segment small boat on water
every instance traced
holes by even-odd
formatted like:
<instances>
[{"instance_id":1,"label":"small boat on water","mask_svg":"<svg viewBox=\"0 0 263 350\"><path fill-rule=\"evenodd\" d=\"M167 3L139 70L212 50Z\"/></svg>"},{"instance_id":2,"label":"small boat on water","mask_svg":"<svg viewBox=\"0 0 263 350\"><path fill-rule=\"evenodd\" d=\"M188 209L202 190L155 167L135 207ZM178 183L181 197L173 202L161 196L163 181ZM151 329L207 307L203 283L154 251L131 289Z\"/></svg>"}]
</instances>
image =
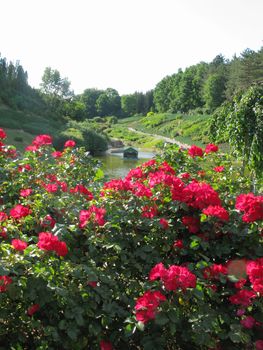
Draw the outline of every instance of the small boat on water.
<instances>
[{"instance_id":1,"label":"small boat on water","mask_svg":"<svg viewBox=\"0 0 263 350\"><path fill-rule=\"evenodd\" d=\"M132 147L127 147L129 148L124 149L123 154L123 158L128 159L138 159L138 150L136 150L136 149Z\"/></svg>"}]
</instances>

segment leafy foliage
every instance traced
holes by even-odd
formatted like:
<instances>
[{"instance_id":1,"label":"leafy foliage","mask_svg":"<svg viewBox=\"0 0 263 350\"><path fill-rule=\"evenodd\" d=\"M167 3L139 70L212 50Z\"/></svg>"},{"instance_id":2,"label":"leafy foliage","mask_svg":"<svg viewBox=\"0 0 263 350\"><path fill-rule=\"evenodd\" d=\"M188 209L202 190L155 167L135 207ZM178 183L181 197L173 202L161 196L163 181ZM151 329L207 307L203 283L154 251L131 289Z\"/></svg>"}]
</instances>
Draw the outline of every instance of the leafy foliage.
<instances>
[{"instance_id":1,"label":"leafy foliage","mask_svg":"<svg viewBox=\"0 0 263 350\"><path fill-rule=\"evenodd\" d=\"M257 177L262 177L263 163L263 89L262 85L256 85L249 88L245 93L236 95L232 103L226 104L215 112L211 125L211 133L217 143L222 138L227 141L230 145L234 154L243 159L243 167L249 166L247 167L256 173Z\"/></svg>"},{"instance_id":2,"label":"leafy foliage","mask_svg":"<svg viewBox=\"0 0 263 350\"><path fill-rule=\"evenodd\" d=\"M38 135L23 156L17 156L13 147L2 145L0 155L1 175L0 302L0 344L1 348L28 349L174 349L246 349L260 341L262 326L262 230L261 226L263 197L248 193L248 181L234 168L230 157L216 152L217 147L211 144L201 151L196 146L187 152L175 146L167 146L159 157L131 170L125 179L112 180L106 183L101 182L103 175L96 161L87 156L84 149L74 147L74 142L68 141L60 153L53 149L50 135ZM0 136L3 140L6 134L0 129ZM224 209L229 215L221 217ZM248 297L239 297L240 291Z\"/></svg>"}]
</instances>

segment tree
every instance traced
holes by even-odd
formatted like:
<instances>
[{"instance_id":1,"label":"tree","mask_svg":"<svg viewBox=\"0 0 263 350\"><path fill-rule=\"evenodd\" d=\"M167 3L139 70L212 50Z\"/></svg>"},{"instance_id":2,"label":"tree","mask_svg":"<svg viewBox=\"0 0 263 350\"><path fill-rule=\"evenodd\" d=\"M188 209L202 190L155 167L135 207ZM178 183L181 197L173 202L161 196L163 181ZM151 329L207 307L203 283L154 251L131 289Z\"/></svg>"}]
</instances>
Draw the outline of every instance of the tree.
<instances>
[{"instance_id":1,"label":"tree","mask_svg":"<svg viewBox=\"0 0 263 350\"><path fill-rule=\"evenodd\" d=\"M42 77L41 89L45 94L50 95L51 95L62 98L67 98L72 97L73 93L70 89L70 84L71 84L68 79L69 78L62 78L60 75L59 71L55 69L51 69L51 67L46 67L44 73Z\"/></svg>"},{"instance_id":2,"label":"tree","mask_svg":"<svg viewBox=\"0 0 263 350\"><path fill-rule=\"evenodd\" d=\"M119 115L121 110L121 99L117 91L117 90L111 88L107 88L98 98L96 101L96 105L97 113L100 116Z\"/></svg>"},{"instance_id":3,"label":"tree","mask_svg":"<svg viewBox=\"0 0 263 350\"><path fill-rule=\"evenodd\" d=\"M80 95L80 101L84 103L85 107L85 117L89 119L92 118L93 118L98 115L97 109L96 102L98 98L104 91L93 88L88 88L90 89L85 89L82 95Z\"/></svg>"},{"instance_id":4,"label":"tree","mask_svg":"<svg viewBox=\"0 0 263 350\"><path fill-rule=\"evenodd\" d=\"M233 102L229 102L214 112L210 130L212 136L215 141L219 141L222 137L229 143L233 153L242 159L244 172L247 167L251 172L253 178L254 174L258 178L262 177L263 165L263 85L256 85L251 87L243 94L239 93L234 97Z\"/></svg>"},{"instance_id":5,"label":"tree","mask_svg":"<svg viewBox=\"0 0 263 350\"><path fill-rule=\"evenodd\" d=\"M204 87L204 101L205 99L206 107L211 111L213 111L223 103L225 99L225 93L224 95L225 89L226 79L224 75L217 73L210 75L209 76L205 82Z\"/></svg>"},{"instance_id":6,"label":"tree","mask_svg":"<svg viewBox=\"0 0 263 350\"><path fill-rule=\"evenodd\" d=\"M121 107L123 112L125 116L131 116L136 113L136 96L133 94L130 94L126 95L122 95L121 98Z\"/></svg>"},{"instance_id":7,"label":"tree","mask_svg":"<svg viewBox=\"0 0 263 350\"><path fill-rule=\"evenodd\" d=\"M173 88L173 76L167 76L161 80L156 86L154 92L154 103L158 112L166 112L169 110L171 102L171 96Z\"/></svg>"}]
</instances>

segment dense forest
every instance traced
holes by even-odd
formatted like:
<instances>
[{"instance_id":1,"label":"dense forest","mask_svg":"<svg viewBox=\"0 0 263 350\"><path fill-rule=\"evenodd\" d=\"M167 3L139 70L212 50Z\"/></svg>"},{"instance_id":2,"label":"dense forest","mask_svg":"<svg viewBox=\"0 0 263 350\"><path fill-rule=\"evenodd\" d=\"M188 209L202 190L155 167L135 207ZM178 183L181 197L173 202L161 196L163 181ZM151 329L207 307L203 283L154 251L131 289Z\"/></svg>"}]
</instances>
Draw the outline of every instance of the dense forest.
<instances>
[{"instance_id":1,"label":"dense forest","mask_svg":"<svg viewBox=\"0 0 263 350\"><path fill-rule=\"evenodd\" d=\"M226 101L230 101L235 94L241 91L246 91L251 84L263 83L263 47L258 52L248 49L244 50L240 56L235 56L230 60L225 59L221 54L216 56L211 63L200 62L183 70L179 69L177 73L163 78L154 89L144 93L136 91L135 93L120 96L117 90L113 88L102 90L94 88L87 88L82 94L76 95L70 88L70 81L66 78L62 78L58 70L47 67L44 72L40 89L31 88L28 83L28 75L18 61L14 64L0 57L0 101L14 109L23 110L56 116L66 115L75 120L81 121L99 116L116 116L120 118L138 114L146 115L150 111L156 112L187 113L193 110L201 112L212 112Z\"/></svg>"}]
</instances>

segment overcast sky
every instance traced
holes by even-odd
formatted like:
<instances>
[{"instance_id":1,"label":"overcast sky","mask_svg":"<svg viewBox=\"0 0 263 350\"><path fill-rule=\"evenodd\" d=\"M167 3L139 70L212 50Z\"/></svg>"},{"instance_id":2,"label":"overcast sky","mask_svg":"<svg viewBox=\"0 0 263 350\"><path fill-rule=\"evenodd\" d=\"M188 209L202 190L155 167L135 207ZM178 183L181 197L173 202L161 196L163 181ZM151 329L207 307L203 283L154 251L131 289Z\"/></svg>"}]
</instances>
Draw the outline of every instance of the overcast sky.
<instances>
[{"instance_id":1,"label":"overcast sky","mask_svg":"<svg viewBox=\"0 0 263 350\"><path fill-rule=\"evenodd\" d=\"M86 88L94 87L104 89L111 87L117 89L120 94L132 93L136 91L146 91L152 89L164 77L201 61L209 62L219 53L230 59L235 54L239 55L244 49L249 48L258 51L263 45L263 0L63 0L0 0L0 50L1 56L13 61L18 60L28 72L30 86L39 87L45 67L49 66L60 71L62 77L67 77L71 82L71 88L77 93L81 93Z\"/></svg>"}]
</instances>

